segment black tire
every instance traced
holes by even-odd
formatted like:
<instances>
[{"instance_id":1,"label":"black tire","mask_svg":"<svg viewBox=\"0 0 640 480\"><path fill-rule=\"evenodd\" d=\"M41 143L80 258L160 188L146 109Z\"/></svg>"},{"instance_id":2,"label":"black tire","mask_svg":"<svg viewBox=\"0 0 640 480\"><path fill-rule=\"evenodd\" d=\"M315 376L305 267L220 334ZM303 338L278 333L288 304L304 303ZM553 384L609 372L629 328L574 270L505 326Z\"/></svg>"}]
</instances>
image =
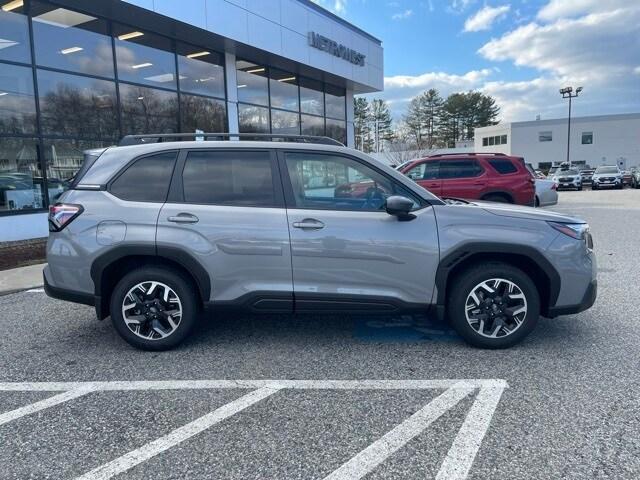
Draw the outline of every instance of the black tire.
<instances>
[{"instance_id":1,"label":"black tire","mask_svg":"<svg viewBox=\"0 0 640 480\"><path fill-rule=\"evenodd\" d=\"M483 200L493 202L505 203L509 203L509 204L513 203L509 198L503 195L499 194L489 194L483 198Z\"/></svg>"},{"instance_id":2,"label":"black tire","mask_svg":"<svg viewBox=\"0 0 640 480\"><path fill-rule=\"evenodd\" d=\"M139 349L153 351L159 351L171 349L182 342L191 332L197 321L200 309L200 305L193 282L184 275L168 267L154 266L149 266L137 269L127 274L118 282L111 295L110 307L112 322L119 335L131 345ZM163 283L172 289L179 299L182 309L182 316L175 330L165 338L153 339L145 339L135 334L126 324L122 312L122 305L129 290L138 284L150 281Z\"/></svg>"},{"instance_id":3,"label":"black tire","mask_svg":"<svg viewBox=\"0 0 640 480\"><path fill-rule=\"evenodd\" d=\"M592 190L598 190L599 187L595 184L592 185Z\"/></svg>"},{"instance_id":4,"label":"black tire","mask_svg":"<svg viewBox=\"0 0 640 480\"><path fill-rule=\"evenodd\" d=\"M577 188L577 191L582 191L583 190L582 186L581 186Z\"/></svg>"},{"instance_id":5,"label":"black tire","mask_svg":"<svg viewBox=\"0 0 640 480\"><path fill-rule=\"evenodd\" d=\"M452 281L447 303L447 316L451 325L464 340L471 345L478 348L495 349L508 348L520 342L536 327L540 314L540 299L538 291L532 279L521 270L509 264L491 261L477 264L456 275ZM481 335L467 321L465 310L467 299L476 286L483 282L495 278L499 278L511 281L521 290L525 297L527 305L527 310L521 325L510 334L502 337L492 338Z\"/></svg>"}]
</instances>

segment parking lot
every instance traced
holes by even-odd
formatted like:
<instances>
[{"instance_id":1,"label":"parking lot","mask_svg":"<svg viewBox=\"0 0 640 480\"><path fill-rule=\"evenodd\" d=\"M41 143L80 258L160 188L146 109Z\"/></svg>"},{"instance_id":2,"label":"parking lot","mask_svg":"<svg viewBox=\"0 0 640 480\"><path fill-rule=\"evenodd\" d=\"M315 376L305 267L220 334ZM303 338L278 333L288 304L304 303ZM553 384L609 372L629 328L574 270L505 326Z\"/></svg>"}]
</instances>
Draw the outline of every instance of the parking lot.
<instances>
[{"instance_id":1,"label":"parking lot","mask_svg":"<svg viewBox=\"0 0 640 480\"><path fill-rule=\"evenodd\" d=\"M0 478L164 479L257 478L342 479L457 478L462 479L639 478L640 472L640 312L637 308L640 272L640 190L628 190L560 192L560 204L549 209L582 216L590 222L600 269L598 299L593 308L581 314L541 320L536 331L521 344L505 351L483 351L466 346L448 327L419 316L228 316L210 319L179 349L161 353L135 351L119 338L108 321L98 323L91 308L49 299L40 288L0 297Z\"/></svg>"}]
</instances>

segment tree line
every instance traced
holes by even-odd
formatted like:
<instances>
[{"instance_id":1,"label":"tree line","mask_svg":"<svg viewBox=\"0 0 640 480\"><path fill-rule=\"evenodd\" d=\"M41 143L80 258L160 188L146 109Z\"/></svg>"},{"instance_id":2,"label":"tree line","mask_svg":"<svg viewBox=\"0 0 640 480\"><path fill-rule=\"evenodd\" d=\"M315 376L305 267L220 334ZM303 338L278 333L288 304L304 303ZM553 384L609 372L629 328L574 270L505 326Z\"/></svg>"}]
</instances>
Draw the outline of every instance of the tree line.
<instances>
[{"instance_id":1,"label":"tree line","mask_svg":"<svg viewBox=\"0 0 640 480\"><path fill-rule=\"evenodd\" d=\"M394 126L387 101L375 99L370 102L365 98L359 97L354 99L354 123L356 148L368 152L396 149L401 145L406 150L432 150L438 148L455 147L456 141L474 139L474 128L498 124L497 119L500 109L494 98L477 91L450 94L445 100L436 89L430 89L418 95L411 100L401 121Z\"/></svg>"}]
</instances>

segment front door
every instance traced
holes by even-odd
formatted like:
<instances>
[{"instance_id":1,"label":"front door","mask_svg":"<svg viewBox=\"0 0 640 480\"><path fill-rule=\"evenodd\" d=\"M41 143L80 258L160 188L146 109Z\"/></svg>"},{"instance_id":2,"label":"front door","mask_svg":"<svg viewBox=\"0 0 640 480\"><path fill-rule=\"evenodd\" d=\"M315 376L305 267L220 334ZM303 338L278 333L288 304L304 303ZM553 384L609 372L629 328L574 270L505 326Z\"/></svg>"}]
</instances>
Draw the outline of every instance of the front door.
<instances>
[{"instance_id":1,"label":"front door","mask_svg":"<svg viewBox=\"0 0 640 480\"><path fill-rule=\"evenodd\" d=\"M425 160L410 169L406 174L408 176L430 192L436 196L440 196L442 191L441 182L439 175L439 167L440 163L439 160Z\"/></svg>"},{"instance_id":2,"label":"front door","mask_svg":"<svg viewBox=\"0 0 640 480\"><path fill-rule=\"evenodd\" d=\"M244 306L260 310L292 311L292 279L289 235L286 212L284 207L281 183L274 152L236 149L222 150L194 150L181 152L174 176L178 181L177 185L172 184L169 201L163 206L158 219L157 238L158 249L172 247L187 251L206 268L211 280L211 300L215 306Z\"/></svg>"},{"instance_id":3,"label":"front door","mask_svg":"<svg viewBox=\"0 0 640 480\"><path fill-rule=\"evenodd\" d=\"M334 154L291 151L282 153L280 166L283 174L291 239L295 310L344 309L389 309L410 304L427 304L431 302L439 256L438 240L433 209L429 206L420 208L416 202L415 219L408 221L399 221L397 217L387 214L384 207L386 197L394 195L414 196L399 183L355 158Z\"/></svg>"}]
</instances>

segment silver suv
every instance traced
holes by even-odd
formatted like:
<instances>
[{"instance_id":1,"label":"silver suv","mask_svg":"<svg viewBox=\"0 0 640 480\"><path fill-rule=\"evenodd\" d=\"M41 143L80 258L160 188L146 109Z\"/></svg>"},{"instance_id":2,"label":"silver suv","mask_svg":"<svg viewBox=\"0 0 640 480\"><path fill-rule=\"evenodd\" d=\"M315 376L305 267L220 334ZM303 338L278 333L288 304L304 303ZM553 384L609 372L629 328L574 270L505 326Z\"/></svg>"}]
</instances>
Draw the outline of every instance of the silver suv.
<instances>
[{"instance_id":1,"label":"silver suv","mask_svg":"<svg viewBox=\"0 0 640 480\"><path fill-rule=\"evenodd\" d=\"M95 306L99 320L111 316L114 327L127 342L142 349L161 350L176 346L188 336L205 308L219 314L232 307L257 312L363 312L369 314L408 311L426 312L447 320L467 342L478 347L501 348L516 344L534 329L540 315L550 317L583 311L593 305L596 295L596 265L588 225L581 220L532 208L482 202L445 202L396 171L355 150L316 137L287 136L286 141L221 141L221 134L198 134L203 141L182 141L187 134L125 137L120 146L86 152L85 162L69 188L50 209L50 233L47 249L48 264L43 273L48 296Z\"/></svg>"}]
</instances>

